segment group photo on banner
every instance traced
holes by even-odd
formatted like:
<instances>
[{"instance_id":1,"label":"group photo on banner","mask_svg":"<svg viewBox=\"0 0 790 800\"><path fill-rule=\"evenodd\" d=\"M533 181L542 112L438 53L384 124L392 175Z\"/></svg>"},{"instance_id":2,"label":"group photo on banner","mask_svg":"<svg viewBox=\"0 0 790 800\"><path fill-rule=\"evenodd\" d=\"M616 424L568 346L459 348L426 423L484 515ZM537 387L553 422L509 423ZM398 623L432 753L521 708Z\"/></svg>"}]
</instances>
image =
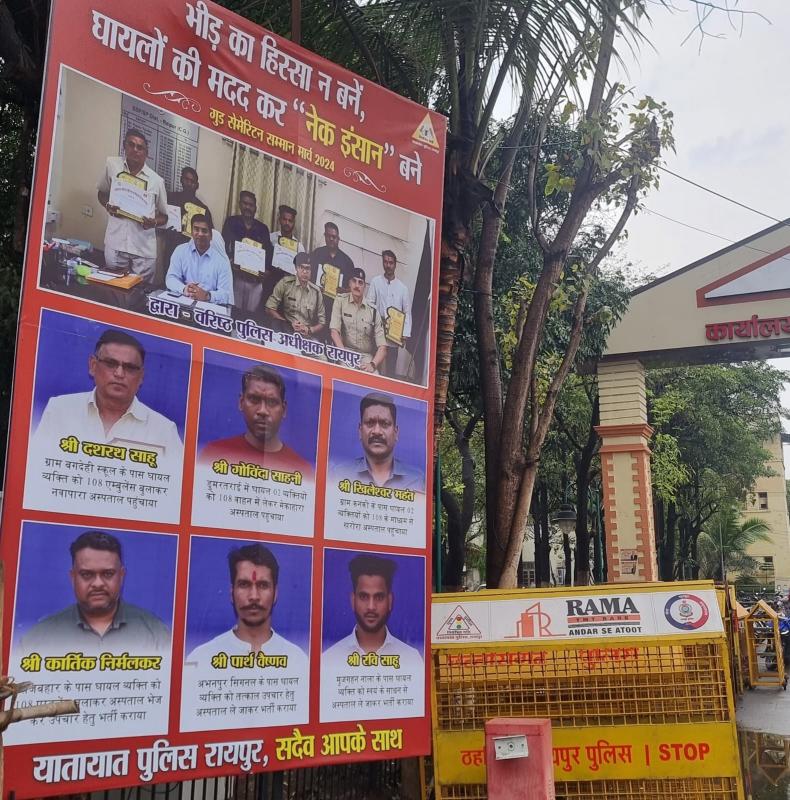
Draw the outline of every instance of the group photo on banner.
<instances>
[{"instance_id":1,"label":"group photo on banner","mask_svg":"<svg viewBox=\"0 0 790 800\"><path fill-rule=\"evenodd\" d=\"M264 770L423 755L430 751L428 684L433 385L445 119L338 67L210 2L54 0L25 260L0 545L6 580L2 655L9 675L32 686L15 700L17 709L74 699L79 712L19 721L5 730L5 789L19 799L74 794Z\"/></svg>"}]
</instances>

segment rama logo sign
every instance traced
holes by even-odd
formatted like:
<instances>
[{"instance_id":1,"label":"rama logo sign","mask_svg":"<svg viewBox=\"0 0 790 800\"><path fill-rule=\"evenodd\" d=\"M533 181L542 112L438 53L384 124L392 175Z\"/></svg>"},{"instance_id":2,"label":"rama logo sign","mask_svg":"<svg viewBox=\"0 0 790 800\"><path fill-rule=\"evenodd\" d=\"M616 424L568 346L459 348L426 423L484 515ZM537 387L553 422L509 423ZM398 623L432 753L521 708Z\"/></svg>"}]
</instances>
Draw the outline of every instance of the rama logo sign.
<instances>
[{"instance_id":1,"label":"rama logo sign","mask_svg":"<svg viewBox=\"0 0 790 800\"><path fill-rule=\"evenodd\" d=\"M515 634L504 638L509 639L535 639L553 637L559 635L551 631L552 617L542 609L540 602L536 602L525 609L521 614L515 624Z\"/></svg>"},{"instance_id":2,"label":"rama logo sign","mask_svg":"<svg viewBox=\"0 0 790 800\"><path fill-rule=\"evenodd\" d=\"M642 617L633 598L629 596L608 596L599 597L578 598L566 601L567 611L567 622L570 636L583 636L607 634L611 635L622 634L635 634L642 633Z\"/></svg>"}]
</instances>

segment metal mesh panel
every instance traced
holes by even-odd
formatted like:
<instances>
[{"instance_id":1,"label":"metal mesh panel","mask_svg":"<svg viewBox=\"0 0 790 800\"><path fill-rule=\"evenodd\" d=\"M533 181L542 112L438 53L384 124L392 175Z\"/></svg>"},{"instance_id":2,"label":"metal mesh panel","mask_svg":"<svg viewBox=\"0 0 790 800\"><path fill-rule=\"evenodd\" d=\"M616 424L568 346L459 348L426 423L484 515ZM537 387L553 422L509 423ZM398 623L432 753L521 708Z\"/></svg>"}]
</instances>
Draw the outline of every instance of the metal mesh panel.
<instances>
[{"instance_id":1,"label":"metal mesh panel","mask_svg":"<svg viewBox=\"0 0 790 800\"><path fill-rule=\"evenodd\" d=\"M649 780L625 780L562 782L556 784L556 800L651 800L735 800L739 797L735 778L689 778L683 779ZM486 786L482 784L455 784L441 787L441 800L487 800Z\"/></svg>"},{"instance_id":2,"label":"metal mesh panel","mask_svg":"<svg viewBox=\"0 0 790 800\"><path fill-rule=\"evenodd\" d=\"M444 651L434 652L435 685L437 714L435 724L441 730L480 730L488 718L503 716L550 718L555 726L581 727L615 725L686 723L731 721L726 681L727 660L723 642L697 642L683 645L640 646L632 659L601 660L591 663L589 648L571 647L553 649L538 658L538 651L516 648L505 654L482 651L460 654Z\"/></svg>"}]
</instances>

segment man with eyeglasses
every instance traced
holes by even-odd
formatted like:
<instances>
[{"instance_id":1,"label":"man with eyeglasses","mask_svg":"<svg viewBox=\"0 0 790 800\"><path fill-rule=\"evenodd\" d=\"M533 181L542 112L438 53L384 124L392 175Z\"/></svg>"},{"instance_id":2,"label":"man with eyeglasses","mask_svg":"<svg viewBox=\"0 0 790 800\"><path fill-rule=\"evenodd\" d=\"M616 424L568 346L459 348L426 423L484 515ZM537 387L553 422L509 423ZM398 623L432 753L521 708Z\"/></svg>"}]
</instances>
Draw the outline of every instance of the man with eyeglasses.
<instances>
[{"instance_id":1,"label":"man with eyeglasses","mask_svg":"<svg viewBox=\"0 0 790 800\"><path fill-rule=\"evenodd\" d=\"M98 655L104 652L135 655L165 654L169 651L171 635L168 626L152 613L125 601L121 597L126 570L124 566L121 543L115 536L99 530L88 530L77 537L69 546L72 564L69 574L76 602L64 609L41 620L22 638L21 647L24 653L38 652L42 655L63 655L69 652L81 652L86 655Z\"/></svg>"},{"instance_id":2,"label":"man with eyeglasses","mask_svg":"<svg viewBox=\"0 0 790 800\"><path fill-rule=\"evenodd\" d=\"M304 481L312 481L314 477L314 466L281 440L280 429L287 412L286 390L285 383L279 371L269 365L257 364L242 374L238 406L247 428L243 434L207 443L198 457L202 463L212 463L223 459L231 463L251 463L273 471L300 472Z\"/></svg>"},{"instance_id":3,"label":"man with eyeglasses","mask_svg":"<svg viewBox=\"0 0 790 800\"><path fill-rule=\"evenodd\" d=\"M81 442L118 445L130 448L152 450L158 454L157 462L159 471L166 471L164 461L172 466L179 465L183 454L183 447L175 423L142 403L136 396L144 379L145 350L139 340L124 331L108 328L101 335L88 359L88 371L95 385L92 391L50 397L44 410L34 437L35 445L48 449L58 445L62 437L74 436Z\"/></svg>"}]
</instances>

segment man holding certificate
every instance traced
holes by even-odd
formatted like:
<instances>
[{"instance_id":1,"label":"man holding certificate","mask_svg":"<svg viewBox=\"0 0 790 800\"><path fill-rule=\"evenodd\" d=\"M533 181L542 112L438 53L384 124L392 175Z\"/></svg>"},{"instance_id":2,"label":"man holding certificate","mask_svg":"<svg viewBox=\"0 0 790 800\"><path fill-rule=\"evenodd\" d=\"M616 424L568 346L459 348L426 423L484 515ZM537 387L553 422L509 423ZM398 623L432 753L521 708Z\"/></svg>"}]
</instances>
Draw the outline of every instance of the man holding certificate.
<instances>
[{"instance_id":1,"label":"man holding certificate","mask_svg":"<svg viewBox=\"0 0 790 800\"><path fill-rule=\"evenodd\" d=\"M148 143L143 133L131 127L124 137L124 157L112 156L107 158L105 168L98 182L98 199L109 215L104 242L105 263L109 268L131 272L142 277L145 283L150 284L154 278L157 249L155 227L167 222L167 195L163 179L147 165Z\"/></svg>"},{"instance_id":2,"label":"man holding certificate","mask_svg":"<svg viewBox=\"0 0 790 800\"><path fill-rule=\"evenodd\" d=\"M262 278L268 264L271 264L272 248L270 233L268 226L256 218L257 202L255 194L246 190L239 193L239 205L240 215L229 216L223 225L222 234L226 246L227 254L233 266L233 288L236 306L242 311L252 314L262 312L263 290Z\"/></svg>"},{"instance_id":3,"label":"man holding certificate","mask_svg":"<svg viewBox=\"0 0 790 800\"><path fill-rule=\"evenodd\" d=\"M387 347L386 355L382 371L388 377L397 377L397 358L400 347L405 347L411 332L411 301L408 289L402 281L395 277L397 260L393 250L382 251L383 275L377 275L370 281L366 300L377 309L383 321Z\"/></svg>"}]
</instances>

